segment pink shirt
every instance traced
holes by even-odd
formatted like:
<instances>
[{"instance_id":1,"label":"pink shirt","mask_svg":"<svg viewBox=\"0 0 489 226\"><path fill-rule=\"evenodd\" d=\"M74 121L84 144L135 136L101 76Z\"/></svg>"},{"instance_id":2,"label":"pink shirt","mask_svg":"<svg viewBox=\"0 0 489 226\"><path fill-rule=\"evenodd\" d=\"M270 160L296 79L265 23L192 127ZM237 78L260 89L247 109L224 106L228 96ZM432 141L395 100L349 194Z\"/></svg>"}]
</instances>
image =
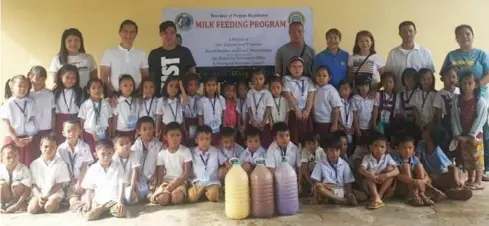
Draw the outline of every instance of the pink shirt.
<instances>
[{"instance_id":1,"label":"pink shirt","mask_svg":"<svg viewBox=\"0 0 489 226\"><path fill-rule=\"evenodd\" d=\"M237 127L237 112L236 108L237 104L236 103L232 103L226 100L225 118L224 125L225 126L234 128Z\"/></svg>"}]
</instances>

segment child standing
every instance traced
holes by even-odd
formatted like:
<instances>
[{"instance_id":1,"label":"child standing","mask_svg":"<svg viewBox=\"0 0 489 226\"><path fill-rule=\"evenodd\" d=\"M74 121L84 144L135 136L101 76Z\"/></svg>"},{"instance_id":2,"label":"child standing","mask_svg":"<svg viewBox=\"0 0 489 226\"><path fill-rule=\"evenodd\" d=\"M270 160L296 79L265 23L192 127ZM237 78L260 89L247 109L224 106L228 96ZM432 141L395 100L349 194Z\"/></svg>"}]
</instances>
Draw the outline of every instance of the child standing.
<instances>
[{"instance_id":1,"label":"child standing","mask_svg":"<svg viewBox=\"0 0 489 226\"><path fill-rule=\"evenodd\" d=\"M86 88L87 94L88 99L84 101L80 108L78 115L78 118L80 118L80 124L82 125L83 135L82 135L84 140L90 147L91 153L95 156L95 141L102 139L106 139L108 131L110 131L112 116L112 110L110 104L107 99L102 99L106 92L104 88L104 83L100 79L96 78L90 80L87 84Z\"/></svg>"},{"instance_id":2,"label":"child standing","mask_svg":"<svg viewBox=\"0 0 489 226\"><path fill-rule=\"evenodd\" d=\"M220 134L221 138L220 143L220 149L219 149L222 153L222 155L226 157L226 160L225 165L219 168L219 174L218 176L221 182L223 182L226 175L228 171L232 166L229 160L233 158L239 158L240 155L244 150L245 149L235 142L235 135L236 133L234 129L229 127L223 127L221 130Z\"/></svg>"},{"instance_id":3,"label":"child standing","mask_svg":"<svg viewBox=\"0 0 489 226\"><path fill-rule=\"evenodd\" d=\"M158 103L156 112L157 116L156 123L156 129L158 136L163 143L164 140L165 128L168 124L172 122L176 122L181 125L182 133L186 130L184 122L183 113L183 108L187 103L186 99L186 94L184 89L183 84L176 76L170 76L165 83L163 87L162 96Z\"/></svg>"},{"instance_id":4,"label":"child standing","mask_svg":"<svg viewBox=\"0 0 489 226\"><path fill-rule=\"evenodd\" d=\"M260 135L260 131L256 128L251 127L246 130L245 138L247 147L239 156L240 163L241 163L244 170L249 174L250 176L256 165L256 160L261 158L265 160L266 154L266 149L263 148L260 143L261 142Z\"/></svg>"},{"instance_id":5,"label":"child standing","mask_svg":"<svg viewBox=\"0 0 489 226\"><path fill-rule=\"evenodd\" d=\"M283 97L282 92L282 81L280 77L273 77L270 82L270 90L272 94L274 103L274 107L272 107L271 112L271 119L272 125L279 122L283 122L288 123L288 121L289 113L290 109L286 99Z\"/></svg>"},{"instance_id":6,"label":"child standing","mask_svg":"<svg viewBox=\"0 0 489 226\"><path fill-rule=\"evenodd\" d=\"M218 172L219 166L225 164L226 158L219 150L211 145L212 135L213 131L210 126L205 125L197 127L196 138L197 147L192 151L193 175L190 180L191 184L188 190L188 198L189 202L197 202L204 193L208 201L215 202L220 202L220 191L221 185L218 176Z\"/></svg>"},{"instance_id":7,"label":"child standing","mask_svg":"<svg viewBox=\"0 0 489 226\"><path fill-rule=\"evenodd\" d=\"M226 117L226 121L224 121L224 126L234 128L240 128L241 124L240 123L240 118L237 105L236 96L236 86L233 82L228 82L223 85L224 95L225 96L226 108L225 113Z\"/></svg>"},{"instance_id":8,"label":"child standing","mask_svg":"<svg viewBox=\"0 0 489 226\"><path fill-rule=\"evenodd\" d=\"M199 99L201 98L201 95L197 93L200 85L200 77L196 74L190 74L186 76L187 82L186 87L186 91L188 98L188 103L183 110L183 112L185 119L185 124L187 127L189 143L193 143L193 140L195 136L196 129L198 125L198 112L197 108ZM187 140L184 141L187 142Z\"/></svg>"},{"instance_id":9,"label":"child standing","mask_svg":"<svg viewBox=\"0 0 489 226\"><path fill-rule=\"evenodd\" d=\"M80 76L77 67L73 65L69 64L65 64L59 69L55 78L55 84L53 90L56 108L55 129L55 133L58 144L64 142L64 138L62 133L63 129L63 123L69 119L77 118L79 112L79 108L82 102L83 94L82 89L80 85Z\"/></svg>"},{"instance_id":10,"label":"child standing","mask_svg":"<svg viewBox=\"0 0 489 226\"><path fill-rule=\"evenodd\" d=\"M138 170L141 166L139 153L131 151L131 141L129 137L125 136L117 136L113 139L114 141L114 149L116 153L112 156L112 161L120 163L120 164L125 175L124 204L134 204L138 202L139 195L139 191L137 186L138 174Z\"/></svg>"},{"instance_id":11,"label":"child standing","mask_svg":"<svg viewBox=\"0 0 489 226\"><path fill-rule=\"evenodd\" d=\"M321 139L324 139L330 132L334 132L338 130L338 126L340 119L340 108L342 105L341 99L338 92L335 87L329 84L330 76L329 68L326 66L319 66L316 71L316 79L317 87L314 100L314 114L315 128L318 132Z\"/></svg>"},{"instance_id":12,"label":"child standing","mask_svg":"<svg viewBox=\"0 0 489 226\"><path fill-rule=\"evenodd\" d=\"M173 122L167 125L165 137L168 144L157 156L157 183L158 187L150 199L152 202L157 203L162 206L173 204L175 205L184 203L187 192L187 181L191 172L192 156L190 150L181 144L182 136L178 123Z\"/></svg>"},{"instance_id":13,"label":"child standing","mask_svg":"<svg viewBox=\"0 0 489 226\"><path fill-rule=\"evenodd\" d=\"M67 165L70 178L70 182L68 186L66 186L66 197L70 205L70 209L75 208L76 203L80 202L84 191L81 185L84 179L89 164L93 164L94 160L89 145L80 139L81 131L80 121L70 120L64 123L63 135L67 140L58 146L56 153L57 157L63 160Z\"/></svg>"},{"instance_id":14,"label":"child standing","mask_svg":"<svg viewBox=\"0 0 489 226\"><path fill-rule=\"evenodd\" d=\"M219 134L221 126L225 120L225 116L224 112L226 109L225 100L222 96L218 94L217 89L217 77L213 76L209 76L204 83L204 96L199 99L198 105L199 125L208 125L212 130L212 145L219 145Z\"/></svg>"},{"instance_id":15,"label":"child standing","mask_svg":"<svg viewBox=\"0 0 489 226\"><path fill-rule=\"evenodd\" d=\"M113 112L114 116L112 120L112 131L111 135L124 136L129 137L132 142L135 138L136 125L138 117L139 107L137 103L135 88L135 82L131 75L123 74L119 79L119 83L120 95L117 100L118 103Z\"/></svg>"},{"instance_id":16,"label":"child standing","mask_svg":"<svg viewBox=\"0 0 489 226\"><path fill-rule=\"evenodd\" d=\"M401 103L404 114L405 121L410 122L414 122L414 107L411 102L417 87L417 83L418 83L416 78L418 74L417 70L413 68L406 68L403 72L401 76L404 89L400 94L401 98Z\"/></svg>"},{"instance_id":17,"label":"child standing","mask_svg":"<svg viewBox=\"0 0 489 226\"><path fill-rule=\"evenodd\" d=\"M401 112L401 103L400 99L396 93L394 89L396 87L395 82L395 75L391 72L386 72L382 74L381 79L383 90L376 94L376 99L374 104L373 117L373 123L377 123L376 129L380 130L384 133L386 138L390 140L392 135L394 135L395 131L389 131L389 125L397 116L397 114Z\"/></svg>"},{"instance_id":18,"label":"child standing","mask_svg":"<svg viewBox=\"0 0 489 226\"><path fill-rule=\"evenodd\" d=\"M360 141L366 139L362 139L362 137L368 137L369 132L375 125L372 119L373 112L375 99L369 97L371 78L368 76L360 76L355 79L355 83L360 93L352 97L352 108L354 115L353 127L355 128L355 133L357 137L356 145L362 145Z\"/></svg>"},{"instance_id":19,"label":"child standing","mask_svg":"<svg viewBox=\"0 0 489 226\"><path fill-rule=\"evenodd\" d=\"M41 137L41 149L42 155L31 164L30 167L32 175L32 190L33 196L30 201L27 210L29 213L34 214L44 211L48 213L52 213L58 210L61 202L65 196L63 189L64 185L70 181L70 175L66 163L60 158L56 156L56 141L54 137L50 136Z\"/></svg>"},{"instance_id":20,"label":"child standing","mask_svg":"<svg viewBox=\"0 0 489 226\"><path fill-rule=\"evenodd\" d=\"M313 122L310 114L314 103L315 88L310 78L304 76L304 60L300 57L291 57L288 68L290 75L284 77L284 90L283 88L284 96L291 107L291 114L289 118L289 123L291 139L295 144L298 144L304 140L303 134L313 130Z\"/></svg>"},{"instance_id":21,"label":"child standing","mask_svg":"<svg viewBox=\"0 0 489 226\"><path fill-rule=\"evenodd\" d=\"M280 122L273 125L272 130L272 136L274 137L274 141L269 147L266 154L266 165L270 170L274 174L276 167L281 163L282 157L286 157L288 162L297 173L297 175L301 175L300 174L299 168L301 164L300 153L298 148L295 144L290 141L290 134L289 127L284 122Z\"/></svg>"},{"instance_id":22,"label":"child standing","mask_svg":"<svg viewBox=\"0 0 489 226\"><path fill-rule=\"evenodd\" d=\"M240 116L240 123L241 127L239 129L239 135L237 138L238 143L242 145L244 144L244 141L246 126L248 122L248 117L247 94L249 90L249 84L248 80L244 78L245 79L242 79L238 80L237 87L238 87L237 92L238 96L237 105L238 112Z\"/></svg>"},{"instance_id":23,"label":"child standing","mask_svg":"<svg viewBox=\"0 0 489 226\"><path fill-rule=\"evenodd\" d=\"M141 82L139 89L141 93L140 100L140 104L138 116L141 118L145 116L148 116L156 120L156 111L158 104L159 99L155 97L155 86L153 80L150 78L144 78Z\"/></svg>"},{"instance_id":24,"label":"child standing","mask_svg":"<svg viewBox=\"0 0 489 226\"><path fill-rule=\"evenodd\" d=\"M486 100L480 96L480 84L478 79L469 71L465 71L460 74L461 91L461 95L453 100L451 112L451 122L454 142L457 142L458 146L458 152L460 152L463 160L458 162L463 162L463 168L468 171L468 180L465 184L472 189L477 190L481 190L484 188L482 182L482 176L484 168L484 158L482 136L482 128L487 122L488 113Z\"/></svg>"},{"instance_id":25,"label":"child standing","mask_svg":"<svg viewBox=\"0 0 489 226\"><path fill-rule=\"evenodd\" d=\"M258 128L261 132L261 143L263 147L268 148L271 142L270 129L271 129L270 122L270 118L271 110L274 105L273 102L273 98L271 92L265 88L265 74L263 70L259 69L252 72L252 76L253 88L247 93L247 98L249 125Z\"/></svg>"},{"instance_id":26,"label":"child standing","mask_svg":"<svg viewBox=\"0 0 489 226\"><path fill-rule=\"evenodd\" d=\"M0 151L1 156L0 169L0 213L13 213L17 211L26 204L31 192L31 174L28 168L23 164L19 162L19 148L13 144L4 145Z\"/></svg>"},{"instance_id":27,"label":"child standing","mask_svg":"<svg viewBox=\"0 0 489 226\"><path fill-rule=\"evenodd\" d=\"M353 107L351 95L352 93L352 89L351 85L349 81L345 80L340 83L339 88L339 96L340 94L342 104L340 108L340 120L341 130L344 131L347 136L348 145L349 143L353 149L353 140L352 138L354 133L353 124L354 118ZM351 155L350 151L348 154Z\"/></svg>"},{"instance_id":28,"label":"child standing","mask_svg":"<svg viewBox=\"0 0 489 226\"><path fill-rule=\"evenodd\" d=\"M8 136L4 138L3 145L14 144L19 147L20 162L24 164L29 164L34 160L36 155L35 151L37 148L32 146L33 136L38 132L34 122L35 115L37 115L34 101L28 97L29 93L29 83L27 78L22 75L18 75L7 81L5 89L5 94L7 99L6 103L2 106L2 112L0 116L5 126L8 130Z\"/></svg>"},{"instance_id":29,"label":"child standing","mask_svg":"<svg viewBox=\"0 0 489 226\"><path fill-rule=\"evenodd\" d=\"M423 68L419 70L419 76L420 80L419 85L419 89L415 93L413 97L412 103L415 108L415 117L416 123L420 129L425 125L433 122L435 114L433 105L436 94L435 86L434 81L434 73L429 69Z\"/></svg>"}]
</instances>

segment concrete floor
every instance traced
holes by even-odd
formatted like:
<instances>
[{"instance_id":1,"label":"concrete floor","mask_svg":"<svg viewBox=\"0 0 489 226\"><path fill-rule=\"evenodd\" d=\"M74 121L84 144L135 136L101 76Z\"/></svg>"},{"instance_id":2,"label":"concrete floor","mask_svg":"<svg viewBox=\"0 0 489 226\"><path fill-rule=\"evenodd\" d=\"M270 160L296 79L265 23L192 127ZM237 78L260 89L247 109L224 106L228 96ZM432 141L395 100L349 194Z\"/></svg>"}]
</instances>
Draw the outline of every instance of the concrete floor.
<instances>
[{"instance_id":1,"label":"concrete floor","mask_svg":"<svg viewBox=\"0 0 489 226\"><path fill-rule=\"evenodd\" d=\"M53 214L31 215L24 213L8 215L0 215L0 226L19 226L23 225L52 226L111 225L134 226L138 225L191 226L230 226L234 225L251 226L284 226L303 225L312 226L325 224L339 226L368 226L372 225L393 226L410 226L414 224L418 226L430 225L451 226L459 226L463 225L470 226L489 225L489 188L484 191L475 192L474 196L470 201L464 202L447 201L432 207L420 207L416 208L408 206L397 200L388 201L386 207L371 212L362 207L354 208L324 205L318 206L302 205L299 213L293 216L277 217L270 219L249 219L237 221L226 219L224 212L224 203L202 203L168 207L146 206L135 206L130 208L135 216L125 219L108 218L88 223L75 214L68 212Z\"/></svg>"}]
</instances>

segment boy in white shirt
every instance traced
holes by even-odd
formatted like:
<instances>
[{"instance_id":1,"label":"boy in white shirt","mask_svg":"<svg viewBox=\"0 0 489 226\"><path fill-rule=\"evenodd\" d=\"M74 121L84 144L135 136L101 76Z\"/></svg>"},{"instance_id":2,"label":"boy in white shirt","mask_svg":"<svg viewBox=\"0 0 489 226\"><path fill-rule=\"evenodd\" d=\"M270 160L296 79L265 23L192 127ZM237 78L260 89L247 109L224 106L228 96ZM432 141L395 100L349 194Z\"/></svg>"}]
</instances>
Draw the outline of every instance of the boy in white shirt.
<instances>
[{"instance_id":1,"label":"boy in white shirt","mask_svg":"<svg viewBox=\"0 0 489 226\"><path fill-rule=\"evenodd\" d=\"M316 131L319 133L321 139L323 139L331 132L335 132L338 128L339 121L340 115L340 107L342 106L342 102L338 92L335 87L330 84L329 85L330 75L329 69L326 65L317 67L316 78L316 82L317 86L314 101L314 106L313 111L315 126Z\"/></svg>"},{"instance_id":2,"label":"boy in white shirt","mask_svg":"<svg viewBox=\"0 0 489 226\"><path fill-rule=\"evenodd\" d=\"M26 166L19 162L19 148L12 144L2 146L0 153L1 158L0 169L0 213L13 213L17 211L26 204L27 200L29 197L31 189L31 174L29 170Z\"/></svg>"},{"instance_id":3,"label":"boy in white shirt","mask_svg":"<svg viewBox=\"0 0 489 226\"><path fill-rule=\"evenodd\" d=\"M219 149L226 158L227 160L224 166L219 167L219 178L222 184L223 182L225 177L228 171L232 166L232 164L228 161L232 158L239 158L240 155L244 150L245 149L235 142L235 135L236 133L234 129L229 127L224 127L221 129L220 136L220 141L221 145Z\"/></svg>"},{"instance_id":4,"label":"boy in white shirt","mask_svg":"<svg viewBox=\"0 0 489 226\"><path fill-rule=\"evenodd\" d=\"M82 186L86 191L86 197L77 210L89 221L99 219L104 213L109 212L112 216L120 218L126 216L126 208L124 203L125 185L126 176L120 164L112 159L114 152L114 145L112 141L105 139L98 140L95 147L98 161L89 168L82 184Z\"/></svg>"},{"instance_id":5,"label":"boy in white shirt","mask_svg":"<svg viewBox=\"0 0 489 226\"><path fill-rule=\"evenodd\" d=\"M283 97L282 92L282 81L280 77L273 77L270 81L269 86L273 97L274 105L271 110L271 119L272 125L278 122L283 122L288 123L288 119L290 108L288 103L286 99Z\"/></svg>"},{"instance_id":6,"label":"boy in white shirt","mask_svg":"<svg viewBox=\"0 0 489 226\"><path fill-rule=\"evenodd\" d=\"M260 132L257 128L251 127L246 130L245 139L247 148L239 155L239 159L242 166L245 171L249 174L250 176L256 165L255 161L260 158L265 159L266 155L266 151L261 145Z\"/></svg>"},{"instance_id":7,"label":"boy in white shirt","mask_svg":"<svg viewBox=\"0 0 489 226\"><path fill-rule=\"evenodd\" d=\"M342 105L340 108L340 123L341 127L339 128L345 132L347 136L347 140L349 144L353 144L353 140L352 138L354 133L353 126L354 117L353 108L352 97L351 99L352 88L350 82L347 80L340 82L339 89L339 94L341 98Z\"/></svg>"},{"instance_id":8,"label":"boy in white shirt","mask_svg":"<svg viewBox=\"0 0 489 226\"><path fill-rule=\"evenodd\" d=\"M52 136L45 136L41 138L40 146L41 144L41 156L33 162L31 163L30 167L33 181L32 188L33 196L30 201L27 210L29 213L34 214L44 211L48 213L52 213L58 210L61 202L65 195L63 188L66 183L70 182L70 177L66 163L60 158L56 156L56 139Z\"/></svg>"},{"instance_id":9,"label":"boy in white shirt","mask_svg":"<svg viewBox=\"0 0 489 226\"><path fill-rule=\"evenodd\" d=\"M115 153L112 158L112 161L120 163L120 164L125 175L125 183L124 198L125 204L134 204L138 202L139 194L138 185L138 168L141 166L139 153L131 151L131 141L129 137L125 136L118 136L113 139L114 141L114 147Z\"/></svg>"},{"instance_id":10,"label":"boy in white shirt","mask_svg":"<svg viewBox=\"0 0 489 226\"><path fill-rule=\"evenodd\" d=\"M314 184L311 178L311 174L317 161L321 160L320 156L325 155L324 151L319 145L320 136L313 133L309 133L304 137L306 137L304 141L303 147L301 151L301 161L299 179L299 188L300 193L303 187L309 190L312 190ZM311 193L307 194L308 195Z\"/></svg>"},{"instance_id":11,"label":"boy in white shirt","mask_svg":"<svg viewBox=\"0 0 489 226\"><path fill-rule=\"evenodd\" d=\"M151 202L164 206L171 204L177 205L178 204L182 204L185 200L187 192L187 181L191 172L192 155L189 149L181 144L182 139L182 133L180 129L180 125L176 122L171 122L166 126L165 135L165 139L167 143L166 147L158 153L157 162L157 168L156 183L158 187L155 192L150 198Z\"/></svg>"},{"instance_id":12,"label":"boy in white shirt","mask_svg":"<svg viewBox=\"0 0 489 226\"><path fill-rule=\"evenodd\" d=\"M286 157L288 162L296 171L298 176L300 174L299 169L300 163L300 153L298 148L295 144L290 141L290 136L289 127L284 122L280 122L273 125L272 130L272 135L274 138L274 140L268 149L266 157L266 165L273 175L276 167L282 162L282 157Z\"/></svg>"},{"instance_id":13,"label":"boy in white shirt","mask_svg":"<svg viewBox=\"0 0 489 226\"><path fill-rule=\"evenodd\" d=\"M65 187L66 193L66 197L70 204L70 208L73 207L76 202L81 200L81 196L83 195L84 191L81 185L86 173L89 164L93 164L94 160L89 145L79 138L81 134L81 128L79 120L69 120L64 123L62 132L66 140L58 146L56 154L58 158L62 159L66 163L70 177L70 183Z\"/></svg>"}]
</instances>

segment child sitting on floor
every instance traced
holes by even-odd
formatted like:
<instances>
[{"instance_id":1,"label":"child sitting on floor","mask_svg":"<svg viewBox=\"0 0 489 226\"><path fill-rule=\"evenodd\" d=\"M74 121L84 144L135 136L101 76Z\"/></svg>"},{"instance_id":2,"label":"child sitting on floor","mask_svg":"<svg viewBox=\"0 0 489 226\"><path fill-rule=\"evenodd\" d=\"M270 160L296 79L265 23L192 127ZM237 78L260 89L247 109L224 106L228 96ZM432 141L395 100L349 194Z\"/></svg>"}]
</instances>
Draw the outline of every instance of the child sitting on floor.
<instances>
[{"instance_id":1,"label":"child sitting on floor","mask_svg":"<svg viewBox=\"0 0 489 226\"><path fill-rule=\"evenodd\" d=\"M141 166L138 153L131 151L131 142L130 137L126 136L118 136L114 138L114 148L116 153L113 155L112 160L116 162L119 162L125 175L125 181L124 200L125 204L136 204L139 200L139 193L137 185L138 174L138 170Z\"/></svg>"},{"instance_id":2,"label":"child sitting on floor","mask_svg":"<svg viewBox=\"0 0 489 226\"><path fill-rule=\"evenodd\" d=\"M19 162L19 148L12 144L2 146L0 153L1 158L0 169L0 213L14 213L24 207L30 194L31 188L31 174L28 168L23 164Z\"/></svg>"},{"instance_id":3,"label":"child sitting on floor","mask_svg":"<svg viewBox=\"0 0 489 226\"><path fill-rule=\"evenodd\" d=\"M274 139L271 145L270 145L266 154L266 165L270 170L274 174L276 167L281 163L282 157L286 157L288 162L297 173L297 175L300 175L299 168L301 163L300 160L300 153L298 147L293 143L291 141L289 128L285 122L280 122L273 125L272 130L272 135Z\"/></svg>"},{"instance_id":4,"label":"child sitting on floor","mask_svg":"<svg viewBox=\"0 0 489 226\"><path fill-rule=\"evenodd\" d=\"M223 156L225 156L227 160L225 163L225 165L219 168L219 173L218 175L221 182L223 182L226 175L228 171L232 166L230 162L228 161L232 158L239 158L240 155L244 150L245 149L235 142L235 137L236 133L234 129L229 127L224 127L221 129L220 136L220 145L221 143L220 149L219 149Z\"/></svg>"},{"instance_id":5,"label":"child sitting on floor","mask_svg":"<svg viewBox=\"0 0 489 226\"><path fill-rule=\"evenodd\" d=\"M319 141L320 135L316 135L312 133L310 133L305 136L304 144L303 148L301 152L301 163L300 168L299 183L301 188L303 187L312 189L314 184L311 178L311 174L317 161L321 160L320 156L325 153L323 149L319 146Z\"/></svg>"},{"instance_id":6,"label":"child sitting on floor","mask_svg":"<svg viewBox=\"0 0 489 226\"><path fill-rule=\"evenodd\" d=\"M241 163L244 170L250 175L254 169L256 165L255 161L260 158L266 158L266 150L261 146L261 142L260 133L259 129L252 127L246 129L245 136L246 145L247 147L239 156L240 163Z\"/></svg>"}]
</instances>

